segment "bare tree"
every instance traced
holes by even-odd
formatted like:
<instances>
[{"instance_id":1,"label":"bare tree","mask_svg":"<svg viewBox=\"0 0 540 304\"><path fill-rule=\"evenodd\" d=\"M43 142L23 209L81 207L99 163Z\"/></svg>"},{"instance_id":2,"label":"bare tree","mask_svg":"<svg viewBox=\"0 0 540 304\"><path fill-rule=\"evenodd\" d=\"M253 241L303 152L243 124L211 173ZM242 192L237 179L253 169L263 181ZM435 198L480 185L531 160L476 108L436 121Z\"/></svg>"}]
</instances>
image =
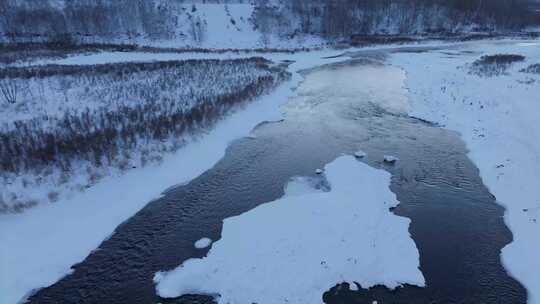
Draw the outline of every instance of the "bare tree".
<instances>
[{"instance_id":1,"label":"bare tree","mask_svg":"<svg viewBox=\"0 0 540 304\"><path fill-rule=\"evenodd\" d=\"M5 102L9 103L14 104L17 102L19 91L19 86L15 79L11 79L7 78L9 79L4 79L0 80L0 91Z\"/></svg>"}]
</instances>

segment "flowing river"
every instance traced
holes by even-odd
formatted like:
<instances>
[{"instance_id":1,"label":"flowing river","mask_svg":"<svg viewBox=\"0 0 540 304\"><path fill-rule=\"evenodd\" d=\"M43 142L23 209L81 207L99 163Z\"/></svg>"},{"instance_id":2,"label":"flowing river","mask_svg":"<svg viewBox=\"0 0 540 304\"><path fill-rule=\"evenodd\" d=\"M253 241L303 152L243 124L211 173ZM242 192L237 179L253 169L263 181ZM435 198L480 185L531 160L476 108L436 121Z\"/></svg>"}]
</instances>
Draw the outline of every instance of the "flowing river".
<instances>
[{"instance_id":1,"label":"flowing river","mask_svg":"<svg viewBox=\"0 0 540 304\"><path fill-rule=\"evenodd\" d=\"M206 256L208 249L196 249L193 245L199 238L208 237L215 240L220 238L223 219L243 213L261 204L275 200L284 194L284 186L293 178L299 176L316 177L315 171L341 155L363 150L368 155L362 160L371 166L386 170L392 174L391 188L400 202L394 213L411 219L410 232L420 254L420 268L426 280L426 287L405 286L392 291L381 286L352 292L345 284L338 285L321 296L326 303L372 303L375 299L380 303L526 303L526 290L507 273L500 262L500 250L513 239L503 220L504 209L497 204L480 179L478 170L466 155L467 151L458 134L406 115L408 106L403 84L406 76L402 70L385 64L383 54L371 54L337 64L328 65L305 72L305 79L298 89L298 95L283 108L285 116L283 121L260 124L253 132L252 136L238 140L230 145L224 158L211 169L189 183L169 190L163 197L150 203L133 217L118 227L115 233L81 263L73 266L74 272L55 284L36 293L28 300L32 303L197 303L213 302L210 298L196 295L173 299L158 299L152 279L155 272L173 269L189 258ZM383 154L397 156L400 160L394 165L382 163Z\"/></svg>"}]
</instances>

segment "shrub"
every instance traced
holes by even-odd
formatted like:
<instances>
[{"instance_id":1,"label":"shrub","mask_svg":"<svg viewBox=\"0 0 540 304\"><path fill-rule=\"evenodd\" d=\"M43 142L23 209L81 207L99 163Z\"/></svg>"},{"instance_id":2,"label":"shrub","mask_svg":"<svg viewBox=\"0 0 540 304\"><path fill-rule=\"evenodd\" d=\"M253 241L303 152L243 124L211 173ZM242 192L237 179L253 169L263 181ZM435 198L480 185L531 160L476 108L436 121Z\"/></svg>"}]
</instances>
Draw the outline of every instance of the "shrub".
<instances>
[{"instance_id":1,"label":"shrub","mask_svg":"<svg viewBox=\"0 0 540 304\"><path fill-rule=\"evenodd\" d=\"M540 64L532 64L527 67L519 71L525 73L536 74L540 75Z\"/></svg>"},{"instance_id":2,"label":"shrub","mask_svg":"<svg viewBox=\"0 0 540 304\"><path fill-rule=\"evenodd\" d=\"M109 168L116 168L119 172L160 160L163 154L172 152L183 146L187 139L212 126L229 112L271 89L290 76L282 66L272 66L270 61L260 58L230 60L194 60L144 63L124 63L89 66L48 66L9 68L0 70L0 80L28 86L28 93L16 105L0 108L0 159L0 176L7 183L24 176L35 176L34 186L45 180L52 181L58 186L67 187L66 176L85 175L90 186L108 173Z\"/></svg>"},{"instance_id":3,"label":"shrub","mask_svg":"<svg viewBox=\"0 0 540 304\"><path fill-rule=\"evenodd\" d=\"M521 55L509 54L497 54L495 55L486 55L473 62L470 68L470 73L480 76L489 77L501 75L506 73L507 71L514 63L524 61L525 57Z\"/></svg>"},{"instance_id":4,"label":"shrub","mask_svg":"<svg viewBox=\"0 0 540 304\"><path fill-rule=\"evenodd\" d=\"M0 95L6 103L11 104L15 104L17 101L19 93L19 84L15 81L11 79L0 79Z\"/></svg>"},{"instance_id":5,"label":"shrub","mask_svg":"<svg viewBox=\"0 0 540 304\"><path fill-rule=\"evenodd\" d=\"M63 115L40 115L24 120L14 120L0 131L0 170L16 172L30 168L34 169L53 164L69 170L71 162L80 158L90 161L99 168L105 160L109 165L115 161L125 167L129 166L118 159L130 154L124 150L135 150L163 142L173 138L172 151L182 145L178 143L183 134L192 133L198 128L210 126L235 105L252 99L283 80L286 75L280 70L271 69L264 60L256 59L227 61L190 61L90 66L54 66L7 69L0 73L0 78L7 79L12 82L29 80L57 85L65 98L62 108ZM70 98L82 102L70 102ZM96 100L101 100L96 104L91 103ZM73 93L65 92L73 89Z\"/></svg>"}]
</instances>

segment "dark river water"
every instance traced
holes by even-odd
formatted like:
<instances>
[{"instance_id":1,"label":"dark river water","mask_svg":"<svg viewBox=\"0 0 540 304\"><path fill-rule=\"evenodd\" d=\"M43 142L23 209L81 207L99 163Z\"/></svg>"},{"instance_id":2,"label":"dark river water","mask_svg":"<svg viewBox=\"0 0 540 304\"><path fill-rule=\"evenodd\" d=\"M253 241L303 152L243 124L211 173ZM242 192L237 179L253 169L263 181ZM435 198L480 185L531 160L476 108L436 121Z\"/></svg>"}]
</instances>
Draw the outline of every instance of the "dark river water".
<instances>
[{"instance_id":1,"label":"dark river water","mask_svg":"<svg viewBox=\"0 0 540 304\"><path fill-rule=\"evenodd\" d=\"M299 95L284 108L285 117L283 121L262 124L255 129L252 137L240 139L230 145L224 158L211 169L188 184L170 190L161 198L152 202L130 219L118 227L115 233L81 263L73 266L74 272L55 284L39 291L28 300L32 303L204 303L213 301L207 297L187 296L177 299L158 299L152 279L155 272L173 269L189 258L205 256L208 249L195 249L193 243L204 236L216 240L220 238L223 219L243 213L259 205L280 198L284 193L284 187L294 176L314 176L315 168L321 168L342 154L351 154L361 149L369 154L363 161L372 166L392 173L391 189L400 202L394 213L411 219L410 232L420 254L420 268L426 280L426 288L407 286L391 291L383 287L350 291L346 284L337 285L320 297L327 303L409 303L526 303L526 290L507 273L500 263L500 250L513 239L503 220L503 210L481 182L478 170L466 155L467 150L457 134L405 115L408 106L403 87L405 76L402 70L368 60L358 59L310 71L298 91ZM380 161L385 154L397 156L400 160L393 166Z\"/></svg>"}]
</instances>

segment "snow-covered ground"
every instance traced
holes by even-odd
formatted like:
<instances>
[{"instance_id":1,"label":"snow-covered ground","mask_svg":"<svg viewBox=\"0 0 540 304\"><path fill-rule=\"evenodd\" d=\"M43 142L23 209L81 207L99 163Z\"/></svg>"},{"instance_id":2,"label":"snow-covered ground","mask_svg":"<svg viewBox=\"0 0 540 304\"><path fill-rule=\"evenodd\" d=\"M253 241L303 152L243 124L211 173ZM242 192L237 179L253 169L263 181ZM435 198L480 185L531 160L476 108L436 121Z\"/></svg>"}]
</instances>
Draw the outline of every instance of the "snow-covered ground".
<instances>
[{"instance_id":1,"label":"snow-covered ground","mask_svg":"<svg viewBox=\"0 0 540 304\"><path fill-rule=\"evenodd\" d=\"M297 60L289 68L294 73L291 80L278 88L272 93L251 103L243 110L235 113L218 123L215 128L199 140L188 145L172 155L165 156L161 164L134 169L121 176L107 177L86 191L67 199L62 199L53 204L35 207L21 214L5 214L0 216L0 303L16 303L27 296L33 290L51 285L70 272L70 266L81 261L105 239L112 234L116 226L130 217L152 200L160 196L161 191L172 185L189 181L208 169L222 157L229 142L237 138L248 135L251 129L260 122L281 119L280 105L287 101L303 77L297 71L327 63L339 61L347 58L322 58L335 56L341 52L335 51L316 52L289 54L275 54L269 58L275 60ZM161 60L158 53L153 60ZM85 65L84 58L77 62Z\"/></svg>"},{"instance_id":2,"label":"snow-covered ground","mask_svg":"<svg viewBox=\"0 0 540 304\"><path fill-rule=\"evenodd\" d=\"M193 4L185 15L179 16L179 23L176 31L184 32L193 39L194 46L198 45L210 48L245 47L249 48L250 46L257 45L261 39L260 34L255 30L253 25L250 21L253 13L253 5L248 3L244 4L243 3L226 5L220 4L204 4ZM201 25L193 27L198 23Z\"/></svg>"},{"instance_id":3,"label":"snow-covered ground","mask_svg":"<svg viewBox=\"0 0 540 304\"><path fill-rule=\"evenodd\" d=\"M46 59L33 62L29 65L43 65L47 64L70 65L91 65L109 63L134 62L168 61L178 60L199 59L230 59L245 58L249 56L256 56L258 53L250 52L193 52L162 52L158 53L146 52L130 52L108 51L95 53L74 55L61 59ZM22 66L26 64L18 64Z\"/></svg>"},{"instance_id":4,"label":"snow-covered ground","mask_svg":"<svg viewBox=\"0 0 540 304\"><path fill-rule=\"evenodd\" d=\"M540 303L540 132L540 75L520 72L520 70L532 64L540 64L540 40L509 43L489 42L468 43L459 47L423 53L401 53L393 55L391 60L394 65L404 68L407 73L406 83L412 109L410 115L439 123L444 127L460 132L470 151L469 156L478 167L484 182L497 199L497 202L506 207L505 222L512 231L514 240L502 250L502 261L507 270L527 288L530 304ZM524 62L515 63L506 74L492 77L482 77L468 73L470 64L482 56L496 54L518 54L526 57Z\"/></svg>"},{"instance_id":5,"label":"snow-covered ground","mask_svg":"<svg viewBox=\"0 0 540 304\"><path fill-rule=\"evenodd\" d=\"M159 54L159 62L149 53L130 53L124 62L115 61L115 53L109 53L110 57L93 55L70 58L53 63L57 65L86 65L87 69L71 74L61 68L38 67L54 75L47 77L32 77L28 79L17 79L21 91L15 104L4 104L0 110L1 128L14 129L13 121L28 120L45 116L51 121L66 114L79 115L83 112L92 112L105 106L112 113L120 108L131 107L148 103L134 87L146 92L151 92L152 98L162 103L166 100L175 100L175 103L185 107L185 111L197 105L198 97L204 97L209 100L216 96L234 93L240 91L243 85L260 77L272 75L269 70L260 67L260 62L252 62L221 60L203 60L190 63L184 59L192 59L190 55L196 56L192 53L174 58L173 54ZM150 62L155 64L149 67L140 65L136 69L123 65L109 66L107 71L93 72L88 66L95 62L105 62L110 63L137 63ZM167 87L163 84L157 82L170 77L178 82ZM113 72L126 74L121 77ZM158 86L160 90L150 91Z\"/></svg>"},{"instance_id":6,"label":"snow-covered ground","mask_svg":"<svg viewBox=\"0 0 540 304\"><path fill-rule=\"evenodd\" d=\"M255 7L254 3L230 3L226 4L202 3L189 4L180 6L175 27L175 38L151 42L152 45L167 47L218 49L242 49L271 48L286 49L297 48L299 45L303 47L312 47L325 45L327 42L319 36L303 34L298 37L290 38L282 37L282 34L271 30L267 33L263 33L253 22ZM148 43L147 39L142 39L140 43Z\"/></svg>"},{"instance_id":7,"label":"snow-covered ground","mask_svg":"<svg viewBox=\"0 0 540 304\"><path fill-rule=\"evenodd\" d=\"M356 283L365 288L380 284L393 288L406 283L424 286L424 278L419 269L419 256L417 248L408 231L410 220L391 213L389 209L399 204L389 188L391 175L382 169L374 169L350 156L342 156L326 166L325 173L332 190L328 192L318 192L301 195L286 196L276 201L262 205L239 216L226 219L223 226L222 239L213 244L206 258L188 260L176 269L166 273L157 273L154 279L157 284L158 295L165 297L176 297L186 294L220 295L218 303L322 303L322 294L338 283L349 282L353 287ZM246 227L249 227L250 233L246 234Z\"/></svg>"},{"instance_id":8,"label":"snow-covered ground","mask_svg":"<svg viewBox=\"0 0 540 304\"><path fill-rule=\"evenodd\" d=\"M266 35L256 28L253 22L254 5L251 3L234 3L224 4L199 3L185 6L187 12L179 15L177 25L175 29L179 38L171 41L164 41L159 44L163 46L179 47L199 47L213 49L223 49L232 48L236 49L247 48L263 48L267 47L284 48L295 48L300 44L305 47L315 46L324 44L324 40L316 37L305 36L302 40L296 39L285 39L281 38L277 34Z\"/></svg>"},{"instance_id":9,"label":"snow-covered ground","mask_svg":"<svg viewBox=\"0 0 540 304\"><path fill-rule=\"evenodd\" d=\"M298 43L288 48L284 48L282 52L265 52L251 51L248 49L237 51L231 51L221 47L212 48L207 52L188 51L166 52L152 52L136 51L132 52L112 51L102 51L94 53L84 53L66 54L66 58L58 58L42 59L15 64L12 66L27 66L53 64L64 65L92 65L108 63L136 62L166 61L196 59L233 59L255 57L259 56L272 60L277 60L306 57L310 53L321 54L327 52L328 56L337 55L344 53L359 51L375 51L399 49L440 48L474 45L478 43L477 41L459 42L450 42L448 43L435 40L427 40L404 45L399 43L369 46L360 48L354 47L343 48L340 52L333 52L328 48L312 48L312 51L296 51L294 55L284 51L288 49L298 49ZM500 39L496 43L515 43L514 39Z\"/></svg>"}]
</instances>

